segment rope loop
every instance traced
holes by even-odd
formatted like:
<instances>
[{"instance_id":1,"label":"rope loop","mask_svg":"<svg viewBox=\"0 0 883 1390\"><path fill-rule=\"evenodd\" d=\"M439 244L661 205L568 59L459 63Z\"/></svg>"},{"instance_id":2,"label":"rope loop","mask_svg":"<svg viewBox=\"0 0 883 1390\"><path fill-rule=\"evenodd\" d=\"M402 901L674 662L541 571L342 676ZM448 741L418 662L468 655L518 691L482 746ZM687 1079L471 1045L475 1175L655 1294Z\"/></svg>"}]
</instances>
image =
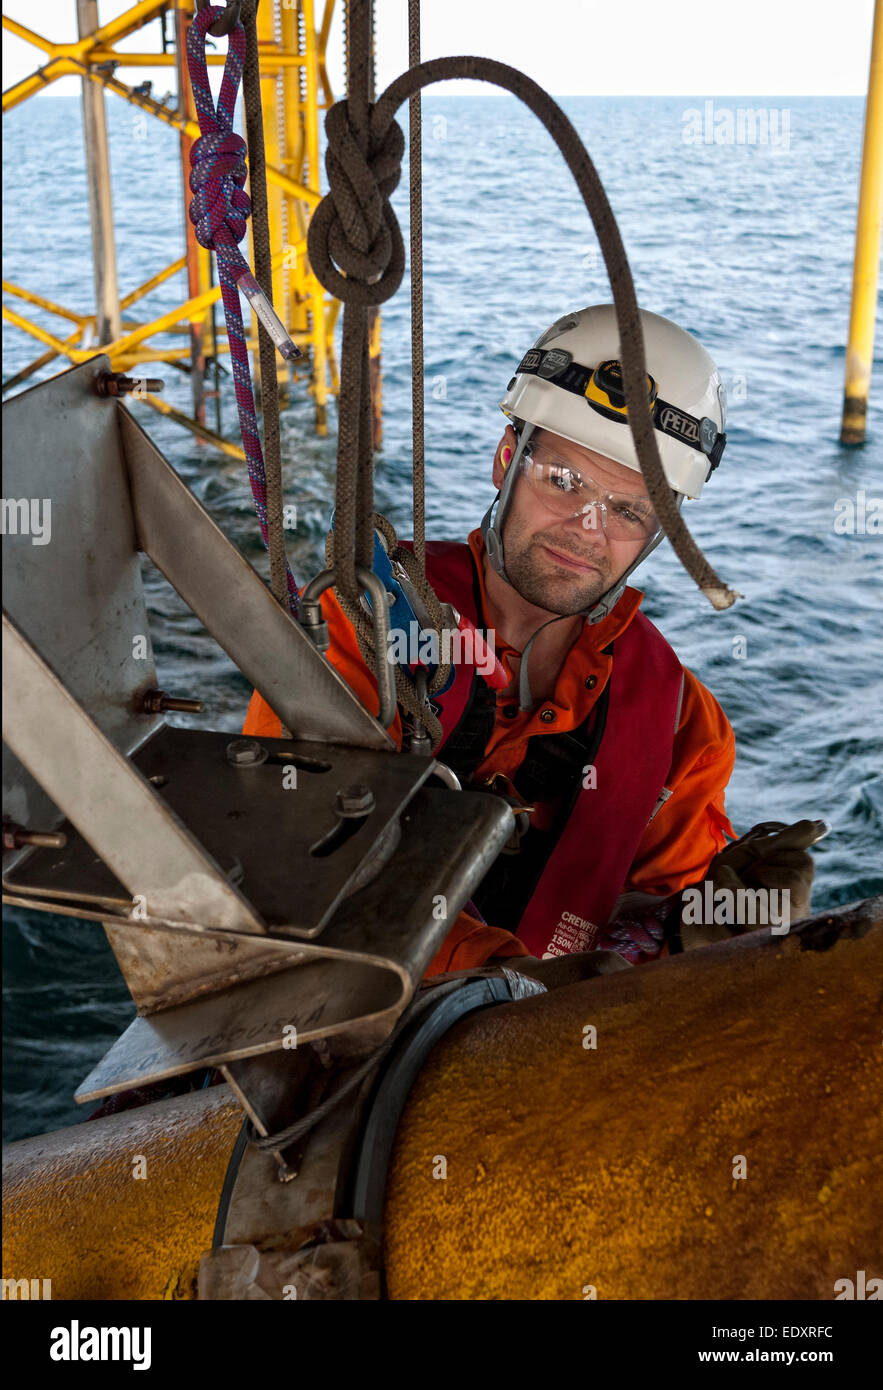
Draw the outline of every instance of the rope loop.
<instances>
[{"instance_id":1,"label":"rope loop","mask_svg":"<svg viewBox=\"0 0 883 1390\"><path fill-rule=\"evenodd\" d=\"M405 263L404 245L398 222L388 199L399 183L405 143L402 130L393 118L381 129L369 128L366 153L351 123L349 103L344 99L331 107L326 116L327 147L326 163L329 191L313 213L308 230L308 251L315 274L329 291L344 302L375 306L392 297L401 284Z\"/></svg>"}]
</instances>

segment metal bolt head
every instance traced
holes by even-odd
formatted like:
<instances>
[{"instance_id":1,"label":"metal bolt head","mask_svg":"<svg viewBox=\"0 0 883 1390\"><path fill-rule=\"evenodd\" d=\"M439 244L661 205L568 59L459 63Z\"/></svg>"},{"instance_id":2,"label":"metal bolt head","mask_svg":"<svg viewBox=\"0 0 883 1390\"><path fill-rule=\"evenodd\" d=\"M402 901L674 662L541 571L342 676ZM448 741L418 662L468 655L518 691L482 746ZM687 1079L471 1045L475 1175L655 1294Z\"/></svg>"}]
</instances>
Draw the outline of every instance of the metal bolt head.
<instances>
[{"instance_id":1,"label":"metal bolt head","mask_svg":"<svg viewBox=\"0 0 883 1390\"><path fill-rule=\"evenodd\" d=\"M369 786L362 784L355 784L339 789L336 793L336 808L339 814L344 817L355 817L364 816L374 809L376 803L374 795Z\"/></svg>"},{"instance_id":2,"label":"metal bolt head","mask_svg":"<svg viewBox=\"0 0 883 1390\"><path fill-rule=\"evenodd\" d=\"M255 766L263 763L268 758L268 750L256 740L245 738L233 740L226 746L226 754L229 764L236 766Z\"/></svg>"}]
</instances>

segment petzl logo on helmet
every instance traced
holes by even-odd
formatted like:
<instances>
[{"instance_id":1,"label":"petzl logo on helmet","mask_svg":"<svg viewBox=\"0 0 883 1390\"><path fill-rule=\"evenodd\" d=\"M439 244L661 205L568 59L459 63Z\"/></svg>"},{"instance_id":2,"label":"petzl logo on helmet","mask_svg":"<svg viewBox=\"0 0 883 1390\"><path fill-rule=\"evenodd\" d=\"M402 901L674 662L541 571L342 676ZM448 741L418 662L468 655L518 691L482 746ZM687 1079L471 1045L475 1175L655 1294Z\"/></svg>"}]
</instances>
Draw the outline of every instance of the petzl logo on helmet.
<instances>
[{"instance_id":1,"label":"petzl logo on helmet","mask_svg":"<svg viewBox=\"0 0 883 1390\"><path fill-rule=\"evenodd\" d=\"M537 375L546 379L554 378L568 366L572 360L572 354L562 349L552 349L545 352L542 362L537 367Z\"/></svg>"},{"instance_id":2,"label":"petzl logo on helmet","mask_svg":"<svg viewBox=\"0 0 883 1390\"><path fill-rule=\"evenodd\" d=\"M665 433L692 443L699 443L698 423L695 419L681 414L671 407L665 407L661 413L659 424L660 429Z\"/></svg>"},{"instance_id":3,"label":"petzl logo on helmet","mask_svg":"<svg viewBox=\"0 0 883 1390\"><path fill-rule=\"evenodd\" d=\"M526 353L518 367L517 371L532 371L536 369L542 361L543 357L543 353L535 349L531 349Z\"/></svg>"}]
</instances>

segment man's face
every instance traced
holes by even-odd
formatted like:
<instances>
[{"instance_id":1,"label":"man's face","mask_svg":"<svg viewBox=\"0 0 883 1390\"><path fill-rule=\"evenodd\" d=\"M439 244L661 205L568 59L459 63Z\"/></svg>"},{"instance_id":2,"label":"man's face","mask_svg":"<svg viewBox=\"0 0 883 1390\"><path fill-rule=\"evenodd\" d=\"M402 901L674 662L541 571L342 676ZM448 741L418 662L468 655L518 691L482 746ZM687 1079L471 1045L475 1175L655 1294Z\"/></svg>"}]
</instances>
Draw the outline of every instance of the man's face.
<instances>
[{"instance_id":1,"label":"man's face","mask_svg":"<svg viewBox=\"0 0 883 1390\"><path fill-rule=\"evenodd\" d=\"M598 600L637 558L647 540L609 536L602 526L598 507L581 516L562 518L545 506L522 473L516 480L503 529L503 540L506 570L513 585L525 600L544 611L564 615L576 614ZM641 473L540 428L530 436L538 458L559 459L598 484L598 495L617 493L647 499L646 487ZM511 425L500 442L514 450L518 440ZM494 467L494 483L499 488L503 478L499 447Z\"/></svg>"}]
</instances>

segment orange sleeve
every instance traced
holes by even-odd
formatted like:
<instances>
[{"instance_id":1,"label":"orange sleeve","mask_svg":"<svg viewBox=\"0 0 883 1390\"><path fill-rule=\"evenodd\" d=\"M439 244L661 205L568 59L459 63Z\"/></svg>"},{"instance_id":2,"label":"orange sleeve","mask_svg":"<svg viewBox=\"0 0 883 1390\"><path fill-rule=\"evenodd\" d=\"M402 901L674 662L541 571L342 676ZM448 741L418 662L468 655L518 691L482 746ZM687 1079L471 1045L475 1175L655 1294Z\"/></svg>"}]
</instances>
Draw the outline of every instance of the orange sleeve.
<instances>
[{"instance_id":1,"label":"orange sleeve","mask_svg":"<svg viewBox=\"0 0 883 1390\"><path fill-rule=\"evenodd\" d=\"M330 643L326 656L369 712L376 716L379 710L379 701L376 679L362 657L355 631L343 612L333 592L329 588L321 597L323 616L328 624ZM281 720L256 690L250 701L242 732L246 736L281 737ZM398 710L388 731L400 750L402 743L401 719Z\"/></svg>"},{"instance_id":2,"label":"orange sleeve","mask_svg":"<svg viewBox=\"0 0 883 1390\"><path fill-rule=\"evenodd\" d=\"M725 810L725 792L735 760L735 740L732 728L716 699L691 672L685 670L685 687L678 729L675 737L672 765L665 785L672 793L648 825L623 891L640 891L664 897L702 879L713 856L736 835Z\"/></svg>"},{"instance_id":3,"label":"orange sleeve","mask_svg":"<svg viewBox=\"0 0 883 1390\"><path fill-rule=\"evenodd\" d=\"M452 971L478 968L493 959L530 955L529 949L509 931L482 923L466 912L461 912L436 955L425 972L424 978Z\"/></svg>"}]
</instances>

